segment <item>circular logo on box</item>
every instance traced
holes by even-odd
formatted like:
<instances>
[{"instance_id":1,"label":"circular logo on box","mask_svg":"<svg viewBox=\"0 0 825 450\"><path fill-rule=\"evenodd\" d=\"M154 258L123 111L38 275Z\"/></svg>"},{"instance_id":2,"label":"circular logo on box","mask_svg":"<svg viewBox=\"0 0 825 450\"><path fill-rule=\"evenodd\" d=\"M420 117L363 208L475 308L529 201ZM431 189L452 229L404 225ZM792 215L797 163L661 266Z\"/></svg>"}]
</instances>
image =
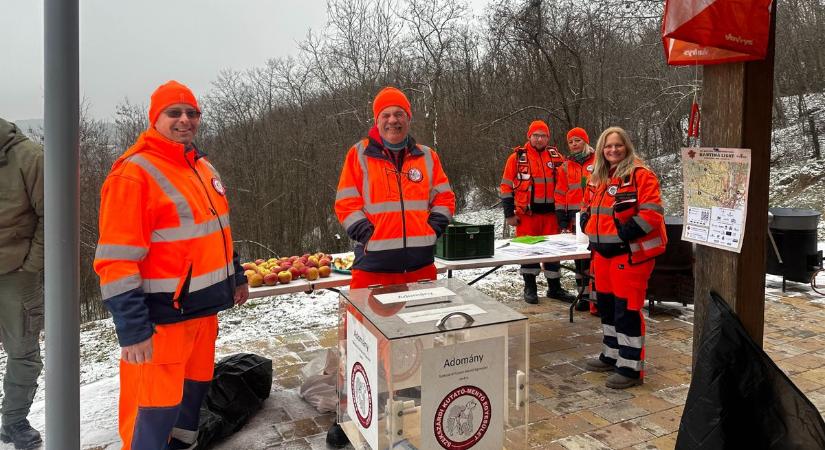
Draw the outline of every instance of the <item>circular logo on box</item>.
<instances>
[{"instance_id":1,"label":"circular logo on box","mask_svg":"<svg viewBox=\"0 0 825 450\"><path fill-rule=\"evenodd\" d=\"M422 181L423 177L421 171L416 168L411 168L413 169L410 169L407 175L409 180L416 183Z\"/></svg>"},{"instance_id":2,"label":"circular logo on box","mask_svg":"<svg viewBox=\"0 0 825 450\"><path fill-rule=\"evenodd\" d=\"M434 419L434 427L435 437L440 446L447 450L464 450L472 447L482 440L490 425L492 407L489 398L483 390L474 386L462 386L447 394L439 404Z\"/></svg>"},{"instance_id":3,"label":"circular logo on box","mask_svg":"<svg viewBox=\"0 0 825 450\"><path fill-rule=\"evenodd\" d=\"M612 185L607 189L607 193L612 196L616 196L615 195L617 192L618 188L616 185Z\"/></svg>"},{"instance_id":4,"label":"circular logo on box","mask_svg":"<svg viewBox=\"0 0 825 450\"><path fill-rule=\"evenodd\" d=\"M353 366L350 378L351 385L350 388L351 398L357 418L362 427L369 428L373 417L372 404L372 395L368 377L364 368L360 362L356 362Z\"/></svg>"}]
</instances>

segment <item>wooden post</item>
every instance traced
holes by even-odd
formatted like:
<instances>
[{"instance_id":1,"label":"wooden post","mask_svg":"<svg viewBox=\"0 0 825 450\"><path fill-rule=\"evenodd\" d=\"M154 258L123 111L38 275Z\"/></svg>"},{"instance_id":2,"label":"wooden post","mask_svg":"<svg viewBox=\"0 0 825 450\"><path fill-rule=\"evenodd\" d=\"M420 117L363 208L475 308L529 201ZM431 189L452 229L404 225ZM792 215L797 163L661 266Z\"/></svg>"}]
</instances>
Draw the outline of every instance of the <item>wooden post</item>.
<instances>
[{"instance_id":1,"label":"wooden post","mask_svg":"<svg viewBox=\"0 0 825 450\"><path fill-rule=\"evenodd\" d=\"M767 57L762 61L704 66L703 121L702 145L706 147L748 148L752 150L752 159L745 230L741 254L698 245L694 268L695 290L694 351L700 341L705 308L711 291L719 293L737 314L749 334L759 346L763 345L764 317L767 220L769 193L770 153L772 116L776 1L773 6Z\"/></svg>"}]
</instances>

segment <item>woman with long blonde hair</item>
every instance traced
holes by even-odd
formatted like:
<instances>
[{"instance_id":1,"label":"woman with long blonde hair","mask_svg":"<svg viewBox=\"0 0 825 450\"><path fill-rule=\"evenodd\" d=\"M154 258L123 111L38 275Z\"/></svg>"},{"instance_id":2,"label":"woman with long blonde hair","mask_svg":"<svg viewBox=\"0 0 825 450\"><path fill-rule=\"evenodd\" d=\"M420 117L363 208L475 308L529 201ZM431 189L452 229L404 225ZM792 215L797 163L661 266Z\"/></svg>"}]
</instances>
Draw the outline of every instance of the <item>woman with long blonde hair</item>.
<instances>
[{"instance_id":1,"label":"woman with long blonde hair","mask_svg":"<svg viewBox=\"0 0 825 450\"><path fill-rule=\"evenodd\" d=\"M596 148L596 160L589 184L582 215L582 227L588 236L592 253L591 268L594 274L597 305L603 327L603 348L599 357L586 363L589 370L601 372L614 371L606 380L607 388L622 389L643 384L645 355L644 345L645 325L642 310L646 294L647 283L654 266L654 258L665 251L666 237L660 189L657 177L639 158L626 131L619 127L610 127L600 135Z\"/></svg>"}]
</instances>

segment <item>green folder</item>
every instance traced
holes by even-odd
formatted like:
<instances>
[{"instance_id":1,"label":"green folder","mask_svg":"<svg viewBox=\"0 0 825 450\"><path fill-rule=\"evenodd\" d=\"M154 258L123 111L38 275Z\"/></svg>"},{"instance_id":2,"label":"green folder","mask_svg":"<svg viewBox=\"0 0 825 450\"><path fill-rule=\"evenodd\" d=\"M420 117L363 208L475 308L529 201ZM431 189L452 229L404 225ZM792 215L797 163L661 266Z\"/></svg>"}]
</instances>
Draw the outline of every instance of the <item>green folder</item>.
<instances>
[{"instance_id":1,"label":"green folder","mask_svg":"<svg viewBox=\"0 0 825 450\"><path fill-rule=\"evenodd\" d=\"M528 244L532 245L546 240L546 236L534 236L526 235L524 236L516 237L511 239L511 242L519 243L524 244Z\"/></svg>"}]
</instances>

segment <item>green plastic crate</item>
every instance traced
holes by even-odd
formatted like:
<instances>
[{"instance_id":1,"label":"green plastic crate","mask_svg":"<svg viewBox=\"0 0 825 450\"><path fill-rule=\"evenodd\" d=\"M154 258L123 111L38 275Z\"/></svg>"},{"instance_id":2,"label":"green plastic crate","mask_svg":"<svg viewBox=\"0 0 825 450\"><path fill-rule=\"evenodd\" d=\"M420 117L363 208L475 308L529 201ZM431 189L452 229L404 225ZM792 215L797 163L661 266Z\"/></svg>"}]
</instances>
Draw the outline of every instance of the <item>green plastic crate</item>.
<instances>
[{"instance_id":1,"label":"green plastic crate","mask_svg":"<svg viewBox=\"0 0 825 450\"><path fill-rule=\"evenodd\" d=\"M475 225L458 222L452 222L448 226L445 232L439 238L436 243L435 252L435 256L448 260L452 260L469 259L491 257L494 255L494 225L490 224L479 225Z\"/></svg>"}]
</instances>

